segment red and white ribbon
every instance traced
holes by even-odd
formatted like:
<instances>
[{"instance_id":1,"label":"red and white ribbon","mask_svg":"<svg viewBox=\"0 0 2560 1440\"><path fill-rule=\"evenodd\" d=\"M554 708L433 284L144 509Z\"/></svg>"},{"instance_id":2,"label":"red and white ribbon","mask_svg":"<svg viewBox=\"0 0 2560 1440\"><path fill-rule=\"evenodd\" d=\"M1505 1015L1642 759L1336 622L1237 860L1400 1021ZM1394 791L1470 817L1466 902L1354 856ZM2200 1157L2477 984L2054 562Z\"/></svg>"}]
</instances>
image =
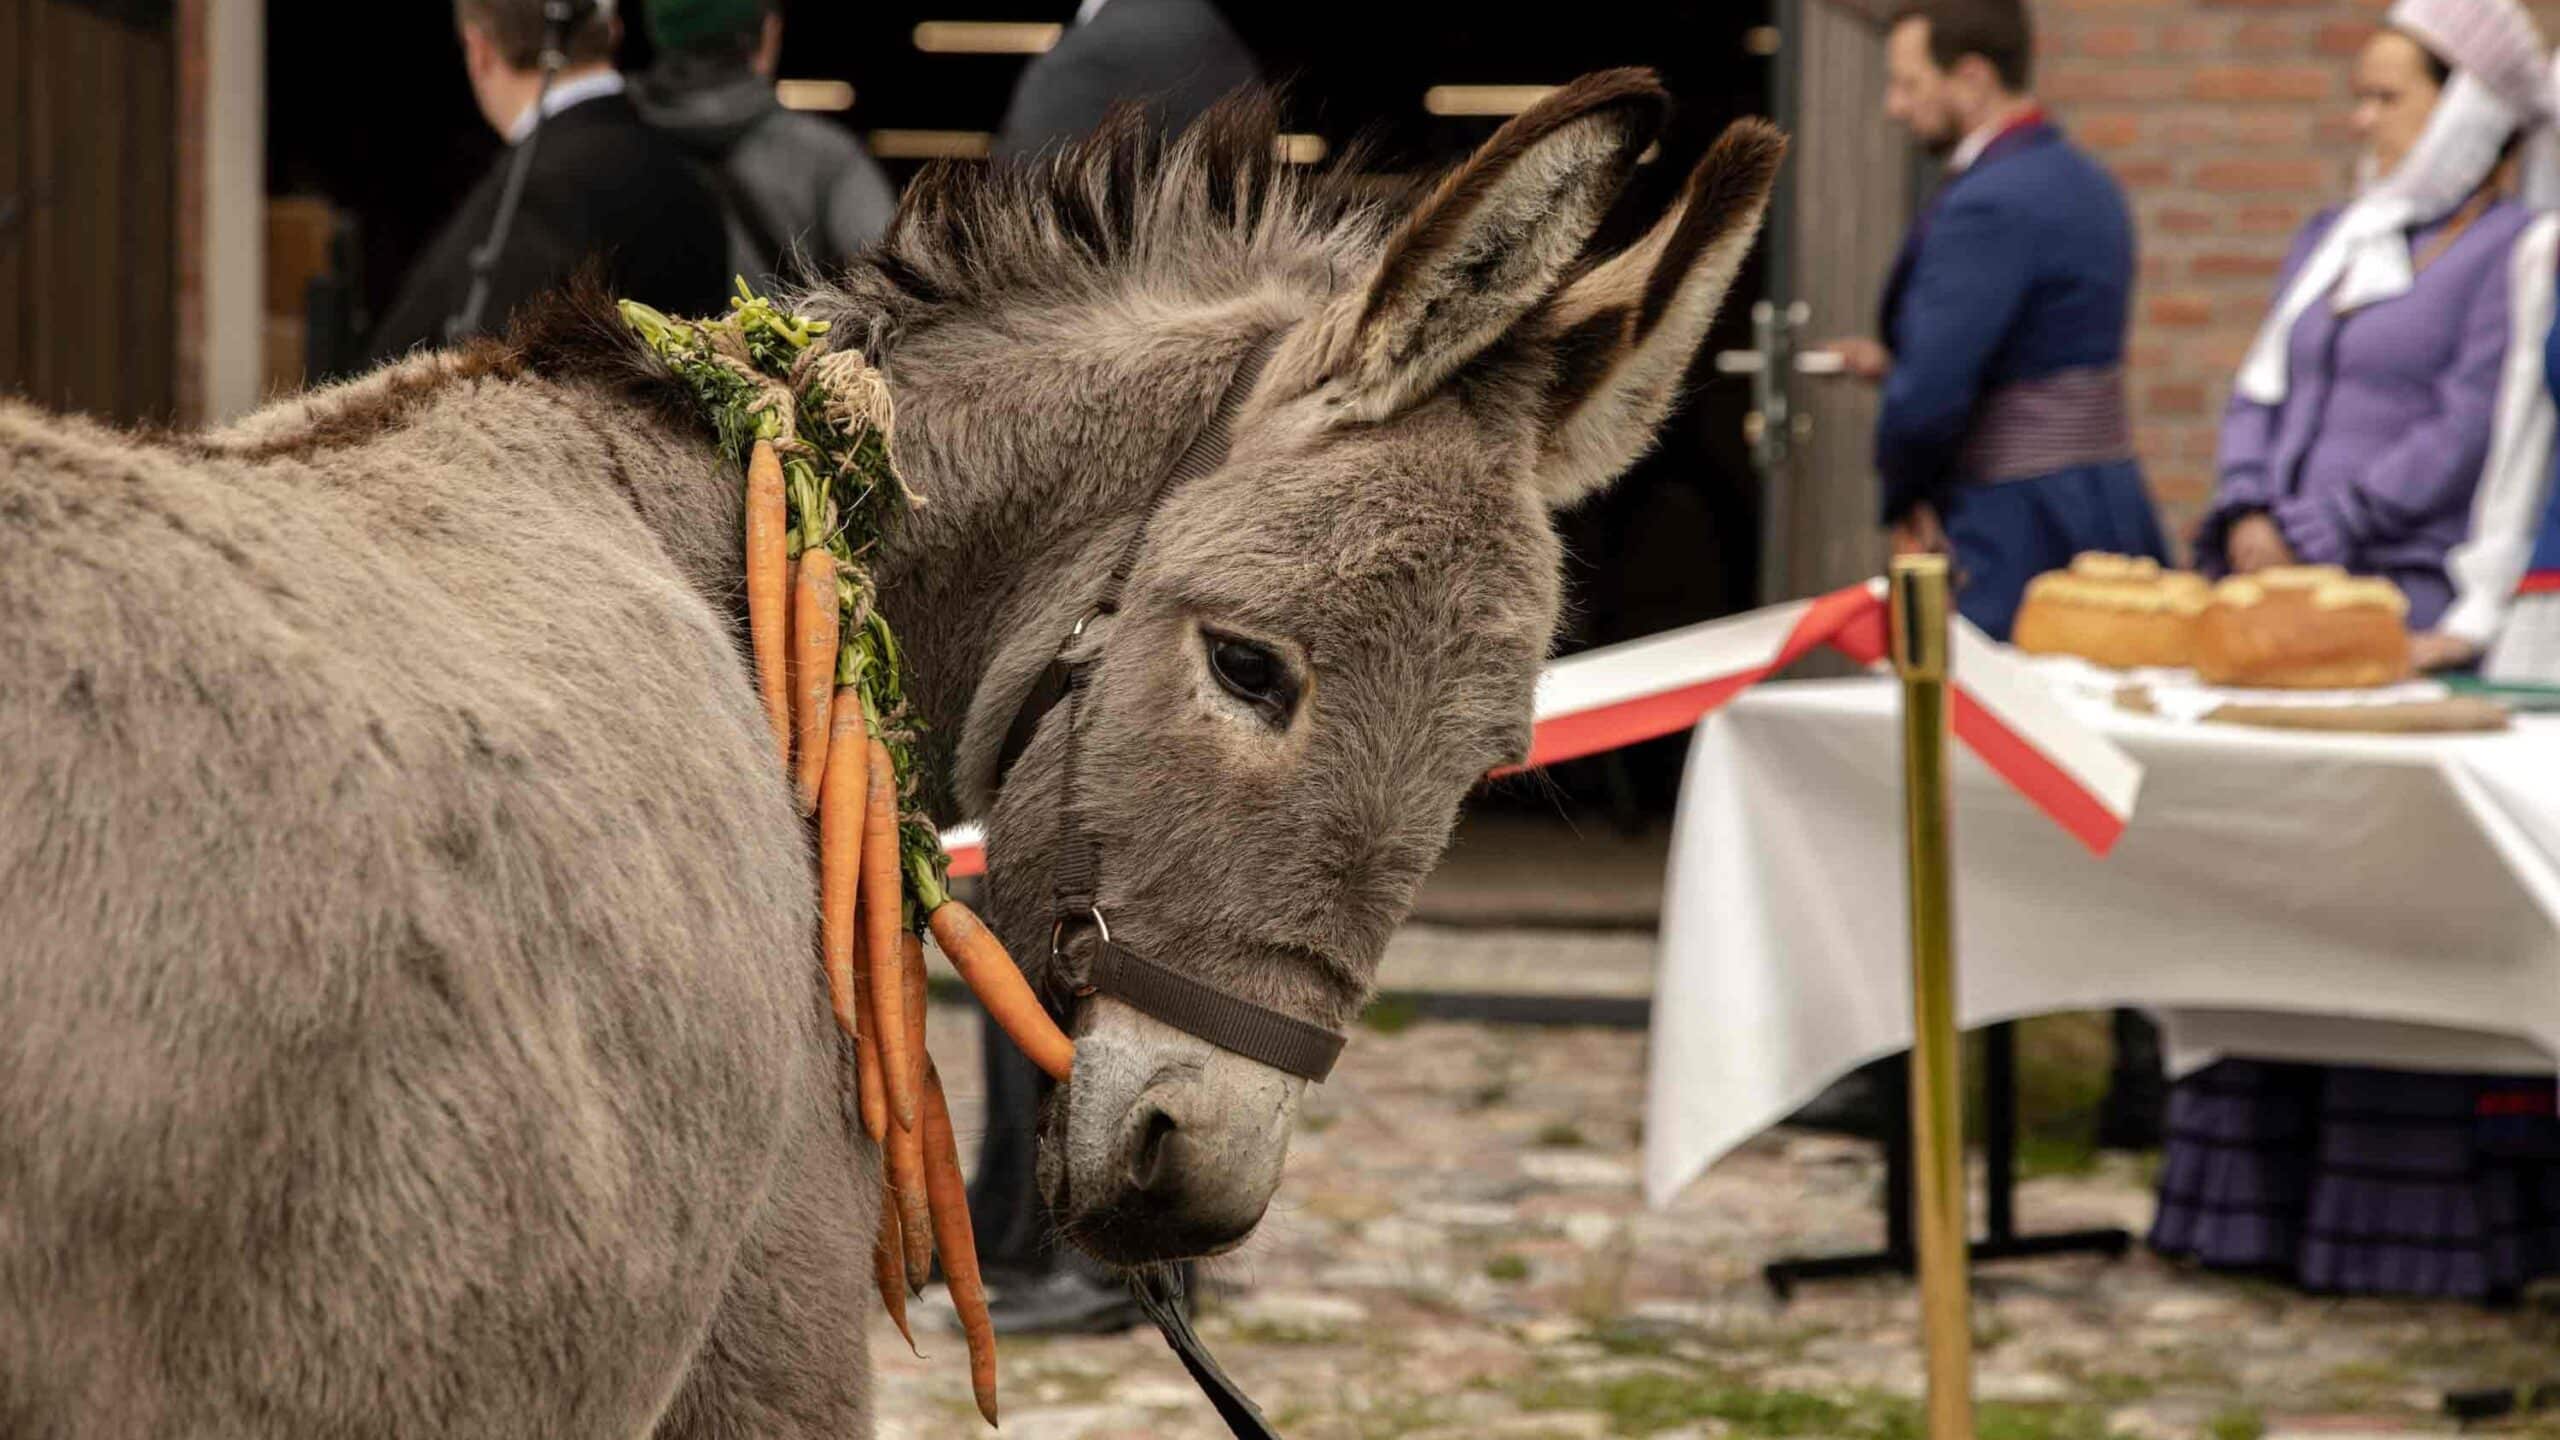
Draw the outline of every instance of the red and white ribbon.
<instances>
[{"instance_id":1,"label":"red and white ribbon","mask_svg":"<svg viewBox=\"0 0 2560 1440\"><path fill-rule=\"evenodd\" d=\"M1498 775L1589 756L1689 729L1746 689L1826 644L1863 664L1878 664L1889 652L1886 588L1880 579L1814 597L1582 653L1549 663L1537 684L1532 748L1525 762ZM1952 734L2025 797L2095 854L2111 850L2131 817L2142 776L2139 763L2073 714L2008 652L1959 616L1952 621ZM974 823L945 832L954 876L983 873L983 829Z\"/></svg>"}]
</instances>

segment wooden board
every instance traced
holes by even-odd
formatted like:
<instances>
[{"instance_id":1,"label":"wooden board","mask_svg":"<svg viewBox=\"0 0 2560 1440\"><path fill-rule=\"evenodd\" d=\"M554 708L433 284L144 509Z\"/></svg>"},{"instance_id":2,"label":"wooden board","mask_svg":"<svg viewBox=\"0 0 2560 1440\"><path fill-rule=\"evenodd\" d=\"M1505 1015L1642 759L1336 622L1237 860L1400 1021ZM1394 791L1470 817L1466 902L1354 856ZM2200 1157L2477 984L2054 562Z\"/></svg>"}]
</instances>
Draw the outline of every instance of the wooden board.
<instances>
[{"instance_id":1,"label":"wooden board","mask_svg":"<svg viewBox=\"0 0 2560 1440\"><path fill-rule=\"evenodd\" d=\"M2337 733L2399 734L2475 733L2501 731L2511 727L2512 714L2505 706L2483 698L2457 695L2437 700L2362 706L2327 706L2223 705L2204 716L2206 723ZM2117 708L2144 714L2158 713L2146 689L2131 685L2116 694Z\"/></svg>"},{"instance_id":2,"label":"wooden board","mask_svg":"<svg viewBox=\"0 0 2560 1440\"><path fill-rule=\"evenodd\" d=\"M2452 733L2497 731L2509 728L2512 714L2502 705L2474 697L2450 697L2440 700L2369 706L2314 707L2225 705L2204 717L2208 723L2250 725L2259 727L2356 733Z\"/></svg>"},{"instance_id":3,"label":"wooden board","mask_svg":"<svg viewBox=\"0 0 2560 1440\"><path fill-rule=\"evenodd\" d=\"M13 215L0 235L0 391L20 391L41 404L129 421L169 419L175 391L175 44L165 5L73 3L69 0L0 0L0 183Z\"/></svg>"}]
</instances>

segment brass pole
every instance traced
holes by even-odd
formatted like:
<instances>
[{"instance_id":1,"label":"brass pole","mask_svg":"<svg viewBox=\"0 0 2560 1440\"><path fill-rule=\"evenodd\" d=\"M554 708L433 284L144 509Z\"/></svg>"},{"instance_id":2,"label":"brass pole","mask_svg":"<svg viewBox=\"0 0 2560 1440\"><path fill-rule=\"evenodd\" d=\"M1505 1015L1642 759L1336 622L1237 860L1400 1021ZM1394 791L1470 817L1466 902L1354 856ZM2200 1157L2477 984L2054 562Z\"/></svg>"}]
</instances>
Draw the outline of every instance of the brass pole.
<instances>
[{"instance_id":1,"label":"brass pole","mask_svg":"<svg viewBox=\"0 0 2560 1440\"><path fill-rule=\"evenodd\" d=\"M1891 571L1891 616L1894 658L1903 689L1903 738L1914 1021L1910 1093L1915 1179L1915 1227L1931 1440L1974 1440L1965 1173L1961 1115L1960 1033L1955 1012L1951 835L1949 825L1948 710L1950 582L1944 556L1895 557Z\"/></svg>"}]
</instances>

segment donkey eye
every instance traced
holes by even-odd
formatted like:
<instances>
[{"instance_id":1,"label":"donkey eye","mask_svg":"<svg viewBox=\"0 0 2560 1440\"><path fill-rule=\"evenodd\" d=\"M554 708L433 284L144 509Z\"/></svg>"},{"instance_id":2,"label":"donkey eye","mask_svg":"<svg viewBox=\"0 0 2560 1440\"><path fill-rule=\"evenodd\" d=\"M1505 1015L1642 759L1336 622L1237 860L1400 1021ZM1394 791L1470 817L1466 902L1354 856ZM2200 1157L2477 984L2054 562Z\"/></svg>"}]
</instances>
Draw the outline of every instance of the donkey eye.
<instances>
[{"instance_id":1,"label":"donkey eye","mask_svg":"<svg viewBox=\"0 0 2560 1440\"><path fill-rule=\"evenodd\" d=\"M1210 633L1205 638L1212 672L1223 689L1238 699L1264 710L1275 720L1285 720L1296 699L1296 684L1286 665L1269 648L1253 642Z\"/></svg>"}]
</instances>

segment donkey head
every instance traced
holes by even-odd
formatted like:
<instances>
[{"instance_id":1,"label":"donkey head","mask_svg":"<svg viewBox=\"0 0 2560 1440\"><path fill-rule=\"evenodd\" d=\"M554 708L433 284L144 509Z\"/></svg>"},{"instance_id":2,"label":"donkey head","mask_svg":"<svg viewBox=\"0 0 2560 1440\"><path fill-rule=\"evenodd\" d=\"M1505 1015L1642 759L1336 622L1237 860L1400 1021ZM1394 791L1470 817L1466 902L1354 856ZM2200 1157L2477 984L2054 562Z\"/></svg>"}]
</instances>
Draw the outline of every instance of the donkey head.
<instances>
[{"instance_id":1,"label":"donkey head","mask_svg":"<svg viewBox=\"0 0 2560 1440\"><path fill-rule=\"evenodd\" d=\"M1347 1025L1371 993L1380 956L1480 776L1526 753L1534 682L1559 618L1559 550L1548 515L1606 484L1646 448L1753 235L1784 145L1756 121L1726 133L1643 240L1596 264L1583 252L1660 123L1666 99L1647 72L1586 77L1515 119L1414 205L1389 208L1341 182L1301 179L1271 166L1268 109L1234 106L1159 153L1128 123L1029 172L920 178L882 252L831 298L858 334L866 324L898 402L898 464L929 503L884 566L884 593L928 677L921 687L945 732L958 729L958 799L989 816L995 921L1033 976L1084 974L1099 927L1057 923L1053 869L1072 828L1091 842L1111 941L1218 990L1330 1029ZM1274 1193L1303 1082L1095 994L1076 1003L1077 1067L1042 1117L1041 1185L1065 1232L1097 1256L1128 1265L1217 1252L1245 1238ZM1167 472L1257 346L1269 359L1236 404L1225 463L1170 490L1145 525L1119 605L1075 632ZM1062 642L1089 674L1076 706L1052 711L999 787L995 755L1017 707Z\"/></svg>"}]
</instances>

